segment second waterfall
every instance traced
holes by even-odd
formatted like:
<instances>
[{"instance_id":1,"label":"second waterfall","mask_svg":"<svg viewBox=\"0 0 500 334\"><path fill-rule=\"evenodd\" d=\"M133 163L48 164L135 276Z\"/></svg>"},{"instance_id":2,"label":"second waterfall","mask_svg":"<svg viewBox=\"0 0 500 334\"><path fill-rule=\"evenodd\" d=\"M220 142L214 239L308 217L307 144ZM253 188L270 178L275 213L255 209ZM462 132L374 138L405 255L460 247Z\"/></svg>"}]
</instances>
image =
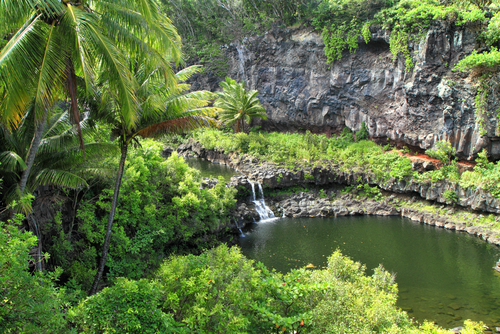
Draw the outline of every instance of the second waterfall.
<instances>
[{"instance_id":1,"label":"second waterfall","mask_svg":"<svg viewBox=\"0 0 500 334\"><path fill-rule=\"evenodd\" d=\"M262 186L259 182L258 184L257 182L259 193L257 197L255 189L255 184L254 182L250 182L252 190L252 200L255 205L255 208L260 217L260 222L276 218L274 215L273 211L265 204L264 196Z\"/></svg>"}]
</instances>

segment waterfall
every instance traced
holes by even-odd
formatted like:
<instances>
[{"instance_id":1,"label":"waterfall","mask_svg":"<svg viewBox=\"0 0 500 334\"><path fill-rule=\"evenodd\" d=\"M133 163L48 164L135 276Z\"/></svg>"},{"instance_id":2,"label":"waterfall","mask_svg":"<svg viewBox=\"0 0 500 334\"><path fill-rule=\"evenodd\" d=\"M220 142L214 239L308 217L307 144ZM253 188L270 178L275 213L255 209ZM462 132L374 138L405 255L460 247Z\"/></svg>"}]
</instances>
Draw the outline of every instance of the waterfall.
<instances>
[{"instance_id":1,"label":"waterfall","mask_svg":"<svg viewBox=\"0 0 500 334\"><path fill-rule=\"evenodd\" d=\"M240 233L240 237L245 237L245 235L242 231L240 227L239 227L237 222L236 219L233 219L236 226Z\"/></svg>"},{"instance_id":2,"label":"waterfall","mask_svg":"<svg viewBox=\"0 0 500 334\"><path fill-rule=\"evenodd\" d=\"M245 54L245 49L244 45L237 44L236 47L238 55L238 65L239 71L241 75L241 79L244 80L245 80L246 76L245 75L245 63L246 59Z\"/></svg>"},{"instance_id":3,"label":"waterfall","mask_svg":"<svg viewBox=\"0 0 500 334\"><path fill-rule=\"evenodd\" d=\"M256 195L255 188L255 184L252 182L250 182L252 190L252 200L255 205L255 208L260 217L260 222L267 220L275 218L274 214L270 208L265 204L264 196L262 186L260 183L256 183L258 184L259 194L260 199Z\"/></svg>"}]
</instances>

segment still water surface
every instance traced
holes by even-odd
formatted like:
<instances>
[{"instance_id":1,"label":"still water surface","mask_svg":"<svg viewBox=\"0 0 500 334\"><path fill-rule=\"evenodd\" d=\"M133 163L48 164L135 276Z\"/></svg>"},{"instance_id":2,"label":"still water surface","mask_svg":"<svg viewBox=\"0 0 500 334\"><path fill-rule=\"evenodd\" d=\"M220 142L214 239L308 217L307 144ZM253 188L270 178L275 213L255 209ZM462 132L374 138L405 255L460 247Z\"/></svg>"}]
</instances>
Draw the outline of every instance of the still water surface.
<instances>
[{"instance_id":1,"label":"still water surface","mask_svg":"<svg viewBox=\"0 0 500 334\"><path fill-rule=\"evenodd\" d=\"M227 165L212 163L206 160L201 159L197 158L190 158L188 157L184 159L189 166L196 169L200 171L202 177L214 178L218 178L218 176L222 176L224 178L225 182L229 182L231 177L239 174L237 171L227 166Z\"/></svg>"},{"instance_id":2,"label":"still water surface","mask_svg":"<svg viewBox=\"0 0 500 334\"><path fill-rule=\"evenodd\" d=\"M269 268L273 268L284 273L293 268L299 268L311 263L316 266L321 267L326 265L327 257L337 249L349 257L366 265L368 274L372 274L375 267L382 263L387 270L395 273L399 289L398 305L419 321L426 319L435 321L440 325L448 328L462 325L465 319L481 320L490 326L500 326L500 275L492 268L499 257L498 248L467 234L415 223L407 219L398 217L383 217L359 216L355 217L323 218L285 218L270 222L253 225L240 240L241 251L248 257L262 262Z\"/></svg>"}]
</instances>

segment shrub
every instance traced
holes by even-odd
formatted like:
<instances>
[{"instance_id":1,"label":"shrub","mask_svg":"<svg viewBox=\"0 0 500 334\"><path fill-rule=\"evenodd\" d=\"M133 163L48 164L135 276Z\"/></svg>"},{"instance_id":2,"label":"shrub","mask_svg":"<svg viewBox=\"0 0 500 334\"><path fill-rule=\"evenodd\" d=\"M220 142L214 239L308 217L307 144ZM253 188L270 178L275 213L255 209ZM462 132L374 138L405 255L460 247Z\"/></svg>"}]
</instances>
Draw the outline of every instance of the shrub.
<instances>
[{"instance_id":1,"label":"shrub","mask_svg":"<svg viewBox=\"0 0 500 334\"><path fill-rule=\"evenodd\" d=\"M76 326L79 332L90 333L188 333L183 331L182 324L177 324L173 319L172 314L164 313L161 308L161 296L159 284L145 280L133 281L123 278L119 278L113 287L103 289L100 293L88 298L68 313L70 319Z\"/></svg>"},{"instance_id":2,"label":"shrub","mask_svg":"<svg viewBox=\"0 0 500 334\"><path fill-rule=\"evenodd\" d=\"M451 161L451 157L455 156L456 150L454 147L452 147L450 142L442 140L435 142L434 149L429 149L424 152L431 157L439 160L444 164L449 164Z\"/></svg>"},{"instance_id":3,"label":"shrub","mask_svg":"<svg viewBox=\"0 0 500 334\"><path fill-rule=\"evenodd\" d=\"M5 333L68 333L62 311L66 301L63 293L54 287L53 281L63 272L59 269L52 273L37 272L32 275L29 271L29 263L33 260L29 254L37 242L37 238L30 232L24 232L18 229L18 225L24 217L18 216L15 220L8 223L0 222L0 332Z\"/></svg>"},{"instance_id":4,"label":"shrub","mask_svg":"<svg viewBox=\"0 0 500 334\"><path fill-rule=\"evenodd\" d=\"M455 191L453 190L447 190L443 192L443 196L445 199L447 203L456 204L458 200L458 197Z\"/></svg>"},{"instance_id":5,"label":"shrub","mask_svg":"<svg viewBox=\"0 0 500 334\"><path fill-rule=\"evenodd\" d=\"M368 139L369 135L368 131L367 131L365 122L363 121L361 124L361 128L355 133L356 141L364 140Z\"/></svg>"}]
</instances>

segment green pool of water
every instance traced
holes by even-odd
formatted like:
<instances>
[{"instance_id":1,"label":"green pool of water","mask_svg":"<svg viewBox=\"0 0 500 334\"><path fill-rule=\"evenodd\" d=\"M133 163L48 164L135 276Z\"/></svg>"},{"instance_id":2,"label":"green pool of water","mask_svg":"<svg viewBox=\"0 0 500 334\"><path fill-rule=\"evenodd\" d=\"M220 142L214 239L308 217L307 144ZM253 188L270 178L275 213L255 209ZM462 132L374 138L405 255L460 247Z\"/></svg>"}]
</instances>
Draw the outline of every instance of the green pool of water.
<instances>
[{"instance_id":1,"label":"green pool of water","mask_svg":"<svg viewBox=\"0 0 500 334\"><path fill-rule=\"evenodd\" d=\"M206 160L197 158L184 158L187 164L191 167L196 169L200 171L202 177L214 178L218 178L220 176L224 177L225 182L229 182L231 177L239 174L237 171L227 166L227 165L212 163Z\"/></svg>"},{"instance_id":2,"label":"green pool of water","mask_svg":"<svg viewBox=\"0 0 500 334\"><path fill-rule=\"evenodd\" d=\"M426 319L437 322L441 326L449 328L462 325L465 319L480 320L491 326L500 326L500 275L492 268L499 257L499 249L477 238L467 234L415 223L407 219L398 217L382 217L360 216L356 217L322 218L285 218L271 222L253 225L239 241L243 253L249 258L261 261L267 266L282 272L312 264L319 267L326 266L327 257L337 249L349 257L366 265L368 275L381 263L388 271L396 273L396 279L399 289L398 305L419 321Z\"/></svg>"}]
</instances>

